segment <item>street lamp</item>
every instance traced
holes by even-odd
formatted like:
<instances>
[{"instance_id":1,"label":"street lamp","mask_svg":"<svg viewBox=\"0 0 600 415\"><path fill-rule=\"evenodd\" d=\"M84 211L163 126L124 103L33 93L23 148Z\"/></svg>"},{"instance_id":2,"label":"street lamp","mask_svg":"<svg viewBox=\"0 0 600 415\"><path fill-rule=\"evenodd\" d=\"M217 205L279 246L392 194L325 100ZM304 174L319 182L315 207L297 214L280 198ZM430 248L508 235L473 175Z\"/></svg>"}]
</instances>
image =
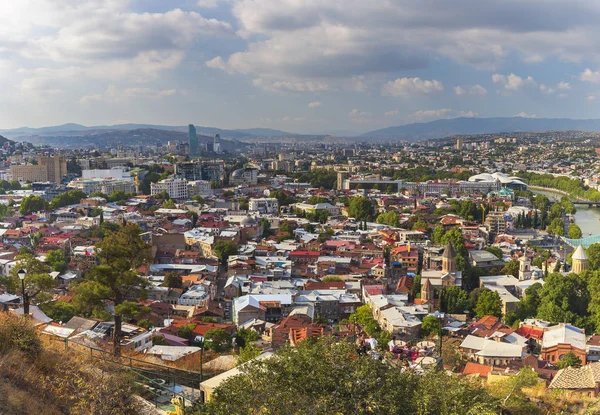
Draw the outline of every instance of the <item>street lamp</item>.
<instances>
[{"instance_id":1,"label":"street lamp","mask_svg":"<svg viewBox=\"0 0 600 415\"><path fill-rule=\"evenodd\" d=\"M25 291L25 286L24 282L26 274L26 272L24 269L20 269L16 272L18 276L21 281L22 288L23 302L24 311L23 315L28 317L29 313L29 300L27 295Z\"/></svg>"}]
</instances>

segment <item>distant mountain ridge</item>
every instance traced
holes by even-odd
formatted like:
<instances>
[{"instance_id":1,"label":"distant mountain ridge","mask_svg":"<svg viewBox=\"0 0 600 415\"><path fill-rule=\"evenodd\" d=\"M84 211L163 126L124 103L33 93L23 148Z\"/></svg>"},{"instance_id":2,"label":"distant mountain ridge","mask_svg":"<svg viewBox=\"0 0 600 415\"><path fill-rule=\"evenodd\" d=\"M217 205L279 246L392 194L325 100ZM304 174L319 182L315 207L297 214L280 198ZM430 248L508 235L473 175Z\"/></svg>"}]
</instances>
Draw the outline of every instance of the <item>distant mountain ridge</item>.
<instances>
[{"instance_id":1,"label":"distant mountain ridge","mask_svg":"<svg viewBox=\"0 0 600 415\"><path fill-rule=\"evenodd\" d=\"M0 134L10 138L33 136L53 136L58 135L71 136L80 135L83 133L97 133L103 131L127 131L145 129L161 130L187 133L189 126L174 126L130 123L126 124L94 126L86 126L74 123L68 123L63 125L35 128L25 127L10 129L0 129ZM224 138L232 138L237 139L251 137L267 137L290 136L298 136L298 134L291 133L279 130L264 128L234 129L223 129L212 127L196 126L197 133L214 136L215 134L219 134Z\"/></svg>"},{"instance_id":2,"label":"distant mountain ridge","mask_svg":"<svg viewBox=\"0 0 600 415\"><path fill-rule=\"evenodd\" d=\"M457 135L492 134L497 133L532 132L537 132L557 130L576 130L594 132L600 132L600 119L538 118L508 117L482 118L469 118L462 117L450 119L442 119L424 123L416 123L385 128L364 133L359 137L369 140L400 140L417 141L427 139L442 138Z\"/></svg>"}]
</instances>

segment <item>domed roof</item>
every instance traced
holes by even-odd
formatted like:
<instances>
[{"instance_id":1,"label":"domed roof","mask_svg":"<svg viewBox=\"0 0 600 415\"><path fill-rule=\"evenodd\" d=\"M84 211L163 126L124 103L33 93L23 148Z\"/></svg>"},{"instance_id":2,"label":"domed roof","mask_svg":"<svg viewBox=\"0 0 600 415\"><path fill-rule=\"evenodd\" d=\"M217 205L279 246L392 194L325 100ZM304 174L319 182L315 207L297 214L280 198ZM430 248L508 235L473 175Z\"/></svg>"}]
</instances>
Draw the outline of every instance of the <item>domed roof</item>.
<instances>
[{"instance_id":1,"label":"domed roof","mask_svg":"<svg viewBox=\"0 0 600 415\"><path fill-rule=\"evenodd\" d=\"M586 261L588 260L588 257L583 248L582 245L579 245L573 254L572 258L573 260Z\"/></svg>"},{"instance_id":2,"label":"domed roof","mask_svg":"<svg viewBox=\"0 0 600 415\"><path fill-rule=\"evenodd\" d=\"M242 177L244 172L244 169L238 169L234 171L233 171L231 175L231 177Z\"/></svg>"},{"instance_id":3,"label":"domed roof","mask_svg":"<svg viewBox=\"0 0 600 415\"><path fill-rule=\"evenodd\" d=\"M240 225L245 226L254 226L258 223L257 222L252 216L249 215L240 221Z\"/></svg>"}]
</instances>

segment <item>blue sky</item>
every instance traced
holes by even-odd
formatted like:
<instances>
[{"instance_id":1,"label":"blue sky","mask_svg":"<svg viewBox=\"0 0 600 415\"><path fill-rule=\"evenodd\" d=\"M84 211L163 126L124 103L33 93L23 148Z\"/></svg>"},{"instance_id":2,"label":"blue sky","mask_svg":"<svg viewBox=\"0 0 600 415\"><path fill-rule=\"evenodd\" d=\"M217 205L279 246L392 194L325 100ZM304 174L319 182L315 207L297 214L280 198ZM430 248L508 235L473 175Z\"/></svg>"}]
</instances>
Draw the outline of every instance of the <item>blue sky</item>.
<instances>
[{"instance_id":1,"label":"blue sky","mask_svg":"<svg viewBox=\"0 0 600 415\"><path fill-rule=\"evenodd\" d=\"M125 0L22 0L0 4L0 128L52 125L69 122L93 125L129 122L180 125L191 123L226 128L270 127L295 132L355 133L388 126L462 116L479 117L503 116L600 118L600 26L600 3L586 0L507 0L500 2L474 0Z\"/></svg>"}]
</instances>

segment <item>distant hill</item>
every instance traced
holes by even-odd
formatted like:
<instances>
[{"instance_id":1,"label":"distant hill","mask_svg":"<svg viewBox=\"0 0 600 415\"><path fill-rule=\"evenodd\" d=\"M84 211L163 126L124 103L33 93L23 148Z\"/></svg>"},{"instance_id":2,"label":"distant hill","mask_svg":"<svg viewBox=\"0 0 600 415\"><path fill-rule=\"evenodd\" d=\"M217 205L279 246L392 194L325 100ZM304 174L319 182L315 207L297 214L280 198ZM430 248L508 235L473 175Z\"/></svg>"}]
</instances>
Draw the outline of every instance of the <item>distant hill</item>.
<instances>
[{"instance_id":1,"label":"distant hill","mask_svg":"<svg viewBox=\"0 0 600 415\"><path fill-rule=\"evenodd\" d=\"M188 137L187 132L182 132L149 128L140 128L128 130L91 130L58 132L53 134L49 133L42 135L27 135L15 137L18 140L31 142L36 145L47 145L53 147L69 149L82 148L110 148L125 144L133 146L139 145L148 146L162 145L169 141L187 141ZM221 142L223 150L229 151L238 150L246 144L236 140L231 140L223 139ZM201 144L212 142L213 137L200 134L196 134Z\"/></svg>"},{"instance_id":2,"label":"distant hill","mask_svg":"<svg viewBox=\"0 0 600 415\"><path fill-rule=\"evenodd\" d=\"M512 117L499 117L495 118L458 118L437 120L425 123L417 123L385 128L365 133L359 137L371 140L400 140L417 141L425 139L442 138L454 135L465 135L493 133L534 132L556 130L575 130L600 132L600 119L592 119L584 120L560 118L534 118Z\"/></svg>"},{"instance_id":3,"label":"distant hill","mask_svg":"<svg viewBox=\"0 0 600 415\"><path fill-rule=\"evenodd\" d=\"M170 131L184 133L188 133L188 126L175 126L144 124L132 124L134 123L105 126L84 126L79 124L70 123L62 125L37 128L24 127L12 129L0 129L0 133L11 138L20 138L24 140L28 137L35 136L79 136L83 133L95 134L105 131L126 131L146 129ZM280 136L298 136L284 131L263 128L237 129L223 129L212 127L207 127L196 125L196 130L198 134L213 136L218 133L223 138L239 139L257 137L264 137L268 138Z\"/></svg>"}]
</instances>

